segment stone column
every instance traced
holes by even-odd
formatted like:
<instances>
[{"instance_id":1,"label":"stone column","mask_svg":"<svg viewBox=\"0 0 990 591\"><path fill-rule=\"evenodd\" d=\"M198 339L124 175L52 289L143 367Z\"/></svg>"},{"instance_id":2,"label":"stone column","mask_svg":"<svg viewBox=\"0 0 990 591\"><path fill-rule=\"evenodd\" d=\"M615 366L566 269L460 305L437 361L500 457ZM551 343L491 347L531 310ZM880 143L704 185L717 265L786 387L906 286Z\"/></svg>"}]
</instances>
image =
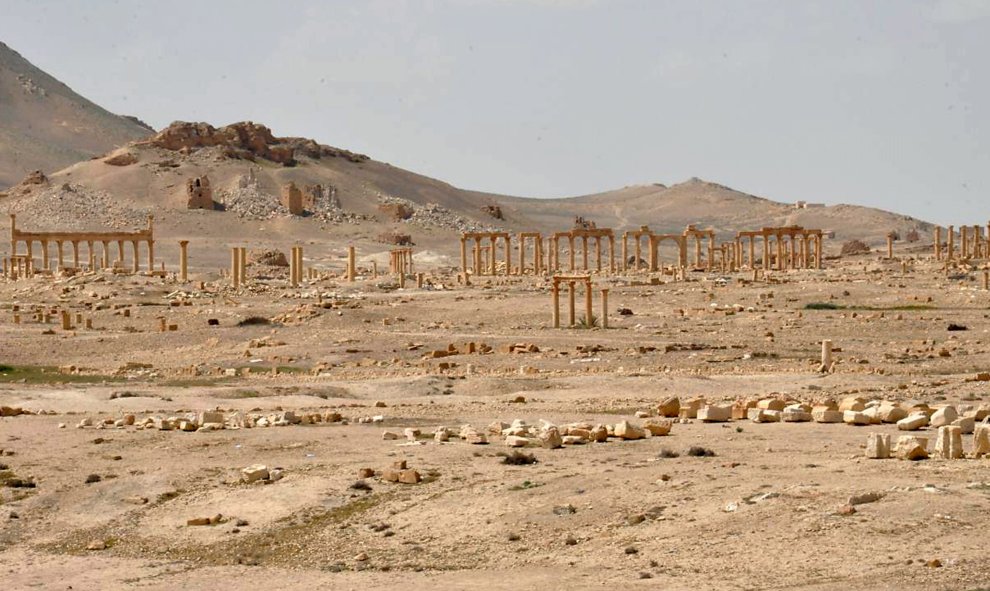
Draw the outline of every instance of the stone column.
<instances>
[{"instance_id":1,"label":"stone column","mask_svg":"<svg viewBox=\"0 0 990 591\"><path fill-rule=\"evenodd\" d=\"M568 281L569 311L569 326L572 327L576 324L575 304L575 281Z\"/></svg>"},{"instance_id":2,"label":"stone column","mask_svg":"<svg viewBox=\"0 0 990 591\"><path fill-rule=\"evenodd\" d=\"M466 237L462 235L460 239L461 268L463 273L467 274L468 270L467 263L467 250Z\"/></svg>"},{"instance_id":3,"label":"stone column","mask_svg":"<svg viewBox=\"0 0 990 591\"><path fill-rule=\"evenodd\" d=\"M47 239L42 239L41 241L43 262L42 270L49 271L50 269L50 263L49 244Z\"/></svg>"},{"instance_id":4,"label":"stone column","mask_svg":"<svg viewBox=\"0 0 990 591\"><path fill-rule=\"evenodd\" d=\"M475 236L474 239L475 243L474 250L474 275L482 275L483 271L481 249L481 240L480 236Z\"/></svg>"},{"instance_id":5,"label":"stone column","mask_svg":"<svg viewBox=\"0 0 990 591\"><path fill-rule=\"evenodd\" d=\"M887 259L893 259L893 233L888 233L886 237L887 243Z\"/></svg>"},{"instance_id":6,"label":"stone column","mask_svg":"<svg viewBox=\"0 0 990 591\"><path fill-rule=\"evenodd\" d=\"M609 258L609 269L610 273L615 273L616 270L614 258L615 244L615 239L613 235L608 236L609 244L608 248Z\"/></svg>"},{"instance_id":7,"label":"stone column","mask_svg":"<svg viewBox=\"0 0 990 591\"><path fill-rule=\"evenodd\" d=\"M543 272L545 264L544 259L542 235L538 234L535 239L535 253L536 261L534 267L534 273L540 276Z\"/></svg>"},{"instance_id":8,"label":"stone column","mask_svg":"<svg viewBox=\"0 0 990 591\"><path fill-rule=\"evenodd\" d=\"M63 310L61 313L61 325L62 329L67 331L72 329L70 312Z\"/></svg>"},{"instance_id":9,"label":"stone column","mask_svg":"<svg viewBox=\"0 0 990 591\"><path fill-rule=\"evenodd\" d=\"M602 253L601 244L601 237L594 237L595 242L596 260L596 268L599 273L602 271L602 262L601 257Z\"/></svg>"},{"instance_id":10,"label":"stone column","mask_svg":"<svg viewBox=\"0 0 990 591\"><path fill-rule=\"evenodd\" d=\"M71 242L73 251L73 256L74 266L77 270L80 268L79 253L79 241L75 240Z\"/></svg>"},{"instance_id":11,"label":"stone column","mask_svg":"<svg viewBox=\"0 0 990 591\"><path fill-rule=\"evenodd\" d=\"M628 233L624 232L622 237L621 252L622 259L621 263L620 268L623 272L627 271L628 261L628 250L627 243Z\"/></svg>"},{"instance_id":12,"label":"stone column","mask_svg":"<svg viewBox=\"0 0 990 591\"><path fill-rule=\"evenodd\" d=\"M348 246L347 275L347 282L354 282L356 274L355 261L355 248L352 246ZM462 256L464 254L464 246L465 244L462 238L461 246L462 244ZM467 257L463 256L462 257L462 269L464 260Z\"/></svg>"},{"instance_id":13,"label":"stone column","mask_svg":"<svg viewBox=\"0 0 990 591\"><path fill-rule=\"evenodd\" d=\"M950 225L948 228L947 247L947 259L951 261L954 257L954 226Z\"/></svg>"},{"instance_id":14,"label":"stone column","mask_svg":"<svg viewBox=\"0 0 990 591\"><path fill-rule=\"evenodd\" d=\"M574 236L572 235L568 235L569 253L569 272L573 273L575 271L576 261L576 256Z\"/></svg>"},{"instance_id":15,"label":"stone column","mask_svg":"<svg viewBox=\"0 0 990 591\"><path fill-rule=\"evenodd\" d=\"M552 302L552 324L553 328L559 328L560 326L559 294L559 286L557 281L554 281L551 288Z\"/></svg>"},{"instance_id":16,"label":"stone column","mask_svg":"<svg viewBox=\"0 0 990 591\"><path fill-rule=\"evenodd\" d=\"M710 272L713 268L714 263L713 258L715 248L715 235L712 233L708 235L708 256L707 267Z\"/></svg>"},{"instance_id":17,"label":"stone column","mask_svg":"<svg viewBox=\"0 0 990 591\"><path fill-rule=\"evenodd\" d=\"M589 261L589 247L588 236L582 236L582 258L583 270L590 270Z\"/></svg>"},{"instance_id":18,"label":"stone column","mask_svg":"<svg viewBox=\"0 0 990 591\"><path fill-rule=\"evenodd\" d=\"M634 270L639 271L641 267L640 263L641 259L641 242L642 236L638 234L634 234L635 243L634 254L635 257ZM651 261L650 266L650 270L654 270L655 264L653 261L654 255L652 251L652 246L650 246L651 250L650 257ZM648 243L652 245L652 240Z\"/></svg>"},{"instance_id":19,"label":"stone column","mask_svg":"<svg viewBox=\"0 0 990 591\"><path fill-rule=\"evenodd\" d=\"M23 277L29 277L33 276L33 240L26 240L26 258L24 262L25 266L24 271L22 274Z\"/></svg>"},{"instance_id":20,"label":"stone column","mask_svg":"<svg viewBox=\"0 0 990 591\"><path fill-rule=\"evenodd\" d=\"M490 242L490 273L493 277L497 275L497 236L492 236L489 238Z\"/></svg>"},{"instance_id":21,"label":"stone column","mask_svg":"<svg viewBox=\"0 0 990 591\"><path fill-rule=\"evenodd\" d=\"M511 245L511 239L510 235L503 236L504 244L504 250L506 269L505 275L508 276L512 274L512 270ZM522 270L520 267L520 274L522 274Z\"/></svg>"},{"instance_id":22,"label":"stone column","mask_svg":"<svg viewBox=\"0 0 990 591\"><path fill-rule=\"evenodd\" d=\"M133 256L133 272L138 274L139 270L139 242L136 240L132 240Z\"/></svg>"},{"instance_id":23,"label":"stone column","mask_svg":"<svg viewBox=\"0 0 990 591\"><path fill-rule=\"evenodd\" d=\"M821 359L821 364L820 371L825 372L830 371L833 363L832 356L832 340L822 340Z\"/></svg>"},{"instance_id":24,"label":"stone column","mask_svg":"<svg viewBox=\"0 0 990 591\"><path fill-rule=\"evenodd\" d=\"M763 265L765 270L769 270L771 263L770 238L768 234L763 234L764 243L763 254Z\"/></svg>"},{"instance_id":25,"label":"stone column","mask_svg":"<svg viewBox=\"0 0 990 591\"><path fill-rule=\"evenodd\" d=\"M189 241L187 240L179 241L180 250L179 257L179 278L182 283L188 281L188 267L187 248Z\"/></svg>"},{"instance_id":26,"label":"stone column","mask_svg":"<svg viewBox=\"0 0 990 591\"><path fill-rule=\"evenodd\" d=\"M960 258L964 260L969 258L969 251L968 228L966 225L960 227Z\"/></svg>"},{"instance_id":27,"label":"stone column","mask_svg":"<svg viewBox=\"0 0 990 591\"><path fill-rule=\"evenodd\" d=\"M524 236L520 235L519 240L518 274L521 276L525 275L525 260L526 240ZM535 265L535 260L536 256L534 251L534 275L536 274Z\"/></svg>"},{"instance_id":28,"label":"stone column","mask_svg":"<svg viewBox=\"0 0 990 591\"><path fill-rule=\"evenodd\" d=\"M90 240L87 241L88 249L88 260L89 268L90 272L95 272L96 265L95 246L94 241Z\"/></svg>"},{"instance_id":29,"label":"stone column","mask_svg":"<svg viewBox=\"0 0 990 591\"><path fill-rule=\"evenodd\" d=\"M585 314L586 326L591 327L593 326L592 320L593 318L593 294L591 281L587 280L585 283Z\"/></svg>"},{"instance_id":30,"label":"stone column","mask_svg":"<svg viewBox=\"0 0 990 591\"><path fill-rule=\"evenodd\" d=\"M56 240L56 247L57 263L56 270L61 270L64 266L63 244L63 240Z\"/></svg>"},{"instance_id":31,"label":"stone column","mask_svg":"<svg viewBox=\"0 0 990 591\"><path fill-rule=\"evenodd\" d=\"M231 284L234 289L238 289L240 286L240 272L239 268L240 264L240 256L237 247L231 247L231 265L230 276ZM290 274L293 272L290 269Z\"/></svg>"},{"instance_id":32,"label":"stone column","mask_svg":"<svg viewBox=\"0 0 990 591\"><path fill-rule=\"evenodd\" d=\"M239 262L240 282L246 286L247 281L247 265L246 254L247 250L246 247L239 247ZM297 265L297 269L300 281L302 278L302 248L299 246L299 264Z\"/></svg>"},{"instance_id":33,"label":"stone column","mask_svg":"<svg viewBox=\"0 0 990 591\"><path fill-rule=\"evenodd\" d=\"M984 290L990 290L990 271L984 271L983 278L983 286Z\"/></svg>"},{"instance_id":34,"label":"stone column","mask_svg":"<svg viewBox=\"0 0 990 591\"><path fill-rule=\"evenodd\" d=\"M601 296L601 326L604 330L608 328L608 298L609 288L603 288L600 290Z\"/></svg>"},{"instance_id":35,"label":"stone column","mask_svg":"<svg viewBox=\"0 0 990 591\"><path fill-rule=\"evenodd\" d=\"M155 242L151 239L147 240L148 258L148 265L149 273L154 271L154 246ZM164 261L163 264L164 267Z\"/></svg>"}]
</instances>

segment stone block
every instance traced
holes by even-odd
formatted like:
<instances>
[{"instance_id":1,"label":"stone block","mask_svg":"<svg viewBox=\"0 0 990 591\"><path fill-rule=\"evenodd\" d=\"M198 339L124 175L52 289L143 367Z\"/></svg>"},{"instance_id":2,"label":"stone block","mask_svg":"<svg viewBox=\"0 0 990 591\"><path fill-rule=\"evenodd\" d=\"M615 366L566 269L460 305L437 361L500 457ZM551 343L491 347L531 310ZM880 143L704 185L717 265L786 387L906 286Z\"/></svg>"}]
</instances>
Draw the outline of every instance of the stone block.
<instances>
[{"instance_id":1,"label":"stone block","mask_svg":"<svg viewBox=\"0 0 990 591\"><path fill-rule=\"evenodd\" d=\"M812 417L815 422L820 423L839 423L843 422L843 412L841 411L830 409L826 407L815 407L812 412Z\"/></svg>"},{"instance_id":2,"label":"stone block","mask_svg":"<svg viewBox=\"0 0 990 591\"><path fill-rule=\"evenodd\" d=\"M758 401L757 408L764 410L768 410L783 411L786 406L786 401L778 398L769 398Z\"/></svg>"},{"instance_id":3,"label":"stone block","mask_svg":"<svg viewBox=\"0 0 990 591\"><path fill-rule=\"evenodd\" d=\"M782 411L771 410L759 408L750 408L747 413L747 418L753 422L758 423L780 422Z\"/></svg>"},{"instance_id":4,"label":"stone block","mask_svg":"<svg viewBox=\"0 0 990 591\"><path fill-rule=\"evenodd\" d=\"M668 435L672 427L672 421L660 419L651 419L644 422L644 429L649 432L651 436L663 436Z\"/></svg>"},{"instance_id":5,"label":"stone block","mask_svg":"<svg viewBox=\"0 0 990 591\"><path fill-rule=\"evenodd\" d=\"M958 413L955 407L951 406L946 406L936 410L931 416L929 422L931 427L938 428L949 425L959 417Z\"/></svg>"},{"instance_id":6,"label":"stone block","mask_svg":"<svg viewBox=\"0 0 990 591\"><path fill-rule=\"evenodd\" d=\"M680 406L680 402L678 397L674 396L675 397L669 397L660 402L657 408L657 416L674 418L679 416Z\"/></svg>"},{"instance_id":7,"label":"stone block","mask_svg":"<svg viewBox=\"0 0 990 591\"><path fill-rule=\"evenodd\" d=\"M504 442L506 446L513 447L524 447L529 445L529 439L525 437L510 435L506 436Z\"/></svg>"},{"instance_id":8,"label":"stone block","mask_svg":"<svg viewBox=\"0 0 990 591\"><path fill-rule=\"evenodd\" d=\"M944 459L958 459L963 457L962 438L961 428L957 426L941 426L938 429L934 452L935 456Z\"/></svg>"},{"instance_id":9,"label":"stone block","mask_svg":"<svg viewBox=\"0 0 990 591\"><path fill-rule=\"evenodd\" d=\"M929 438L910 435L903 435L898 438L894 453L897 458L914 461L928 458L927 446Z\"/></svg>"},{"instance_id":10,"label":"stone block","mask_svg":"<svg viewBox=\"0 0 990 591\"><path fill-rule=\"evenodd\" d=\"M907 410L899 405L891 403L882 403L878 408L877 415L883 423L897 423L898 421L907 417Z\"/></svg>"},{"instance_id":11,"label":"stone block","mask_svg":"<svg viewBox=\"0 0 990 591\"><path fill-rule=\"evenodd\" d=\"M614 431L615 436L624 440L635 440L645 438L645 431L641 428L627 421L621 421L614 426Z\"/></svg>"},{"instance_id":12,"label":"stone block","mask_svg":"<svg viewBox=\"0 0 990 591\"><path fill-rule=\"evenodd\" d=\"M788 408L781 412L781 420L784 422L808 422L812 420L812 413L807 411Z\"/></svg>"},{"instance_id":13,"label":"stone block","mask_svg":"<svg viewBox=\"0 0 990 591\"><path fill-rule=\"evenodd\" d=\"M981 458L990 454L990 424L981 423L975 426L973 441L973 449L971 453L971 457L976 458Z\"/></svg>"},{"instance_id":14,"label":"stone block","mask_svg":"<svg viewBox=\"0 0 990 591\"><path fill-rule=\"evenodd\" d=\"M839 404L838 411L862 411L866 409L866 399L859 397L846 397Z\"/></svg>"},{"instance_id":15,"label":"stone block","mask_svg":"<svg viewBox=\"0 0 990 591\"><path fill-rule=\"evenodd\" d=\"M398 483L409 484L417 484L421 481L421 477L417 470L411 469L407 469L399 472L398 479Z\"/></svg>"},{"instance_id":16,"label":"stone block","mask_svg":"<svg viewBox=\"0 0 990 591\"><path fill-rule=\"evenodd\" d=\"M551 426L540 432L539 437L542 446L549 449L556 449L562 447L563 441L561 436L557 427Z\"/></svg>"},{"instance_id":17,"label":"stone block","mask_svg":"<svg viewBox=\"0 0 990 591\"><path fill-rule=\"evenodd\" d=\"M928 415L918 412L920 413L912 414L905 418L900 420L896 424L898 429L904 431L914 431L926 427L929 423Z\"/></svg>"},{"instance_id":18,"label":"stone block","mask_svg":"<svg viewBox=\"0 0 990 591\"><path fill-rule=\"evenodd\" d=\"M726 422L731 419L732 411L732 407L727 405L715 405L709 404L699 409L697 416L698 419L704 422Z\"/></svg>"},{"instance_id":19,"label":"stone block","mask_svg":"<svg viewBox=\"0 0 990 591\"><path fill-rule=\"evenodd\" d=\"M952 426L957 426L961 428L963 434L970 434L974 433L976 422L974 416L966 416L958 418L952 422Z\"/></svg>"},{"instance_id":20,"label":"stone block","mask_svg":"<svg viewBox=\"0 0 990 591\"><path fill-rule=\"evenodd\" d=\"M867 438L866 457L872 459L887 459L891 457L890 434L870 433Z\"/></svg>"},{"instance_id":21,"label":"stone block","mask_svg":"<svg viewBox=\"0 0 990 591\"><path fill-rule=\"evenodd\" d=\"M267 466L258 464L246 467L241 470L241 480L246 483L252 483L261 480L265 480L269 478L269 471Z\"/></svg>"},{"instance_id":22,"label":"stone block","mask_svg":"<svg viewBox=\"0 0 990 591\"><path fill-rule=\"evenodd\" d=\"M868 425L872 423L871 419L864 411L846 410L843 413L843 422L847 424L858 426Z\"/></svg>"}]
</instances>

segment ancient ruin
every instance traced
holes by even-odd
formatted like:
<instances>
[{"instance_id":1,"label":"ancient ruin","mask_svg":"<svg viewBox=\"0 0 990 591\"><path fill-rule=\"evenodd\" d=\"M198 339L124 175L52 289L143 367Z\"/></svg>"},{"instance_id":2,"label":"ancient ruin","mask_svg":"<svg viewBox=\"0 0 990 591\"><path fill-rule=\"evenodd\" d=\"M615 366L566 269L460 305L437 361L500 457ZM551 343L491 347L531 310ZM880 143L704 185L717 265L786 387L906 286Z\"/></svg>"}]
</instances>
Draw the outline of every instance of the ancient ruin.
<instances>
[{"instance_id":1,"label":"ancient ruin","mask_svg":"<svg viewBox=\"0 0 990 591\"><path fill-rule=\"evenodd\" d=\"M187 209L198 209L211 210L215 209L215 203L213 197L213 193L208 176L204 175L205 176L188 179L186 185L186 205Z\"/></svg>"},{"instance_id":2,"label":"ancient ruin","mask_svg":"<svg viewBox=\"0 0 990 591\"><path fill-rule=\"evenodd\" d=\"M129 269L135 273L140 272L140 244L145 243L147 251L147 272L154 272L154 234L152 217L148 216L146 229L134 232L40 232L24 231L17 228L15 214L10 214L10 226L11 246L7 274L8 278L29 277L40 271L47 273L53 272L50 246L55 245L55 271L67 270L64 248L68 244L72 249L72 270L83 270L80 260L80 246L86 244L87 265L89 271L95 271L98 265L102 268ZM36 266L34 245L37 241L41 247L41 268ZM126 268L125 244L130 244L132 252L132 264ZM111 243L116 245L117 257L111 258ZM25 254L18 254L20 243L24 243ZM97 243L102 247L98 263L96 247Z\"/></svg>"}]
</instances>

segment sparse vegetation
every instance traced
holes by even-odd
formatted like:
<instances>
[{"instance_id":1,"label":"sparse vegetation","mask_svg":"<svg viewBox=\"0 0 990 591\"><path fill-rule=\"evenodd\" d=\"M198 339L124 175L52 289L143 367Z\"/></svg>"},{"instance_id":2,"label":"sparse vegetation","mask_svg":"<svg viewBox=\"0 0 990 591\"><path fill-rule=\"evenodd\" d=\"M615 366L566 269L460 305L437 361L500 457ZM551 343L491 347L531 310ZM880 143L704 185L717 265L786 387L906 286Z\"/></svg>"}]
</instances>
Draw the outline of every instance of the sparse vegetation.
<instances>
[{"instance_id":1,"label":"sparse vegetation","mask_svg":"<svg viewBox=\"0 0 990 591\"><path fill-rule=\"evenodd\" d=\"M502 457L502 463L508 465L525 465L534 464L539 462L533 454L527 454L518 450L514 450L508 453L499 453Z\"/></svg>"}]
</instances>

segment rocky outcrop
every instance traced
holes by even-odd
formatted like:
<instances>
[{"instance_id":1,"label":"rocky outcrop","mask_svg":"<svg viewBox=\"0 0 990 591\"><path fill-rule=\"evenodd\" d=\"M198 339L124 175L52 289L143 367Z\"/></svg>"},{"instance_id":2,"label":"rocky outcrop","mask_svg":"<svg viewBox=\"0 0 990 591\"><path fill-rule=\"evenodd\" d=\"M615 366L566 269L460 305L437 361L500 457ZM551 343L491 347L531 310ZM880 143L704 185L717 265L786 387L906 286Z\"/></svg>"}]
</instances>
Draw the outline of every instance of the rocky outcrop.
<instances>
[{"instance_id":1,"label":"rocky outcrop","mask_svg":"<svg viewBox=\"0 0 990 591\"><path fill-rule=\"evenodd\" d=\"M253 160L261 158L289 166L294 165L299 157L318 159L325 157L338 157L357 163L368 160L367 156L319 144L312 139L289 137L277 138L267 126L248 121L217 128L206 123L174 122L151 138L140 143L173 151L190 152L202 148L218 146L224 148L224 153L227 157Z\"/></svg>"}]
</instances>

